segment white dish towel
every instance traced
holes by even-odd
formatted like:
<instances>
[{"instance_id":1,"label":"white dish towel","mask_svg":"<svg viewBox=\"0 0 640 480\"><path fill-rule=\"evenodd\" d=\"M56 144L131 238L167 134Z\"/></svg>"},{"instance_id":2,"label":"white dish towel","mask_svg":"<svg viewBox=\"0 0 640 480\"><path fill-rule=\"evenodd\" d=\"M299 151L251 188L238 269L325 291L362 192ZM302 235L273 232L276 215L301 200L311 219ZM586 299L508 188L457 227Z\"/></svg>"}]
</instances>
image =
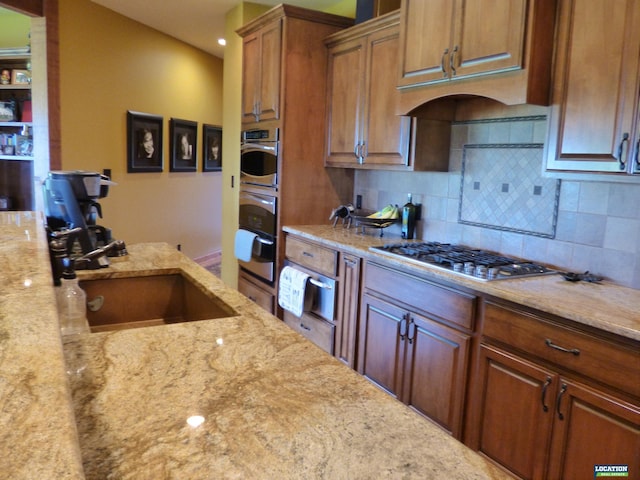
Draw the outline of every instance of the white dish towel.
<instances>
[{"instance_id":1,"label":"white dish towel","mask_svg":"<svg viewBox=\"0 0 640 480\"><path fill-rule=\"evenodd\" d=\"M234 249L234 253L236 258L245 262L249 262L251 260L253 245L258 235L250 231L242 229L238 229L236 233L235 238Z\"/></svg>"},{"instance_id":2,"label":"white dish towel","mask_svg":"<svg viewBox=\"0 0 640 480\"><path fill-rule=\"evenodd\" d=\"M299 317L302 315L305 309L305 295L307 283L310 276L303 272L289 266L285 266L281 272L279 282L278 302L281 307Z\"/></svg>"}]
</instances>

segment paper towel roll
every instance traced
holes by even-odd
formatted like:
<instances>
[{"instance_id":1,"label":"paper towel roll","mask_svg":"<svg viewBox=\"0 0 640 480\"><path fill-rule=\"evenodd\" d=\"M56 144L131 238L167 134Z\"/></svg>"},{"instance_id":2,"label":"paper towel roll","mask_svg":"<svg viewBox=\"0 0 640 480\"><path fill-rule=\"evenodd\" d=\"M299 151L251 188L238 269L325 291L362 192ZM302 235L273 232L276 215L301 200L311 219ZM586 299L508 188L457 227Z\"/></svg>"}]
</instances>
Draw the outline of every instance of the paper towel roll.
<instances>
[{"instance_id":1,"label":"paper towel roll","mask_svg":"<svg viewBox=\"0 0 640 480\"><path fill-rule=\"evenodd\" d=\"M303 272L289 266L285 266L281 272L279 279L278 294L278 302L281 307L299 317L302 315L309 305L306 305L306 290L307 282L310 276Z\"/></svg>"},{"instance_id":2,"label":"paper towel roll","mask_svg":"<svg viewBox=\"0 0 640 480\"><path fill-rule=\"evenodd\" d=\"M248 263L251 259L253 247L254 242L258 235L250 231L242 229L239 229L236 233L235 237L234 252L236 258L240 260Z\"/></svg>"}]
</instances>

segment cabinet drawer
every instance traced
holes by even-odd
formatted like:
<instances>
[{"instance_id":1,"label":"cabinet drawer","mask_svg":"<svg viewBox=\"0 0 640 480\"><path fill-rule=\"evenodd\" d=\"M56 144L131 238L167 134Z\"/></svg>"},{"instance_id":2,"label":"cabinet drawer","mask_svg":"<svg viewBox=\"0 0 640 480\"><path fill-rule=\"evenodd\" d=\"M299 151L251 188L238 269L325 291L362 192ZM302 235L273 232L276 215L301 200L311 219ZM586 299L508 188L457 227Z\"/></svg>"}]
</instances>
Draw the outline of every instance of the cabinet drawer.
<instances>
[{"instance_id":1,"label":"cabinet drawer","mask_svg":"<svg viewBox=\"0 0 640 480\"><path fill-rule=\"evenodd\" d=\"M290 260L294 262L307 267L317 272L334 277L337 271L337 251L314 244L302 241L294 237L288 236L286 240L286 257Z\"/></svg>"},{"instance_id":2,"label":"cabinet drawer","mask_svg":"<svg viewBox=\"0 0 640 480\"><path fill-rule=\"evenodd\" d=\"M238 291L247 297L261 307L270 313L274 315L274 297L271 293L264 290L245 279L241 277L238 280Z\"/></svg>"},{"instance_id":3,"label":"cabinet drawer","mask_svg":"<svg viewBox=\"0 0 640 480\"><path fill-rule=\"evenodd\" d=\"M334 337L335 326L332 324L319 318L307 313L303 313L302 317L297 317L288 311L284 311L284 322L294 330L304 336L331 355L333 355Z\"/></svg>"},{"instance_id":4,"label":"cabinet drawer","mask_svg":"<svg viewBox=\"0 0 640 480\"><path fill-rule=\"evenodd\" d=\"M475 309L475 296L456 291L421 279L417 277L403 273L374 264L367 263L365 269L365 288L375 291L404 303L412 309L421 311L446 321L468 329L472 328Z\"/></svg>"},{"instance_id":5,"label":"cabinet drawer","mask_svg":"<svg viewBox=\"0 0 640 480\"><path fill-rule=\"evenodd\" d=\"M552 323L548 320L530 313L487 302L484 313L483 335L501 341L512 347L552 362L562 368L578 373L636 396L640 396L640 350L567 327Z\"/></svg>"}]
</instances>

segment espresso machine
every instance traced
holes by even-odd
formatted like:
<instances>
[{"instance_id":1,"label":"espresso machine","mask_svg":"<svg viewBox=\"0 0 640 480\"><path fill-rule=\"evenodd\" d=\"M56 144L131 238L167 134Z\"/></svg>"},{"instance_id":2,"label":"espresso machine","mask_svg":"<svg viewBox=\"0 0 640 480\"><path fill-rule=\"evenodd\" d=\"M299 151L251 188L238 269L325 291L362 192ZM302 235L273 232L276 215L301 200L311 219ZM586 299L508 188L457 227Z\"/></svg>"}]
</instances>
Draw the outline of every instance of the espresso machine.
<instances>
[{"instance_id":1,"label":"espresso machine","mask_svg":"<svg viewBox=\"0 0 640 480\"><path fill-rule=\"evenodd\" d=\"M61 257L66 255L73 261L75 269L97 269L109 266L108 258L127 254L123 241L113 241L110 229L97 224L98 218L102 218L101 206L98 200L107 196L110 185L115 185L108 176L93 172L77 170L73 171L51 171L43 184L43 194L48 233L52 256L52 265L55 281Z\"/></svg>"}]
</instances>

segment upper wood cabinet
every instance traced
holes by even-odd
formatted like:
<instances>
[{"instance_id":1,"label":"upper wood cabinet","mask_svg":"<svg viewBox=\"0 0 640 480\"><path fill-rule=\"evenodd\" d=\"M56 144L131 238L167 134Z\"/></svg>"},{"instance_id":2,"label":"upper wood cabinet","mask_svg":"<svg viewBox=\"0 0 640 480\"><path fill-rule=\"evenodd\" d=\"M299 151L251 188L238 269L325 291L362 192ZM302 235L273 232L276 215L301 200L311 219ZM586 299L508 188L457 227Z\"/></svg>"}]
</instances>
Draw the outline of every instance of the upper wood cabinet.
<instances>
[{"instance_id":1,"label":"upper wood cabinet","mask_svg":"<svg viewBox=\"0 0 640 480\"><path fill-rule=\"evenodd\" d=\"M243 42L242 106L242 123L252 123L267 120L278 119L280 114L280 79L282 40L282 19L277 19L271 23L265 25L258 30L244 37Z\"/></svg>"},{"instance_id":2,"label":"upper wood cabinet","mask_svg":"<svg viewBox=\"0 0 640 480\"><path fill-rule=\"evenodd\" d=\"M401 76L400 86L409 86L466 77L467 76L521 68L527 11L527 0L433 0L426 2L419 0L405 0L402 21L403 28ZM426 33L430 41L424 41Z\"/></svg>"},{"instance_id":3,"label":"upper wood cabinet","mask_svg":"<svg viewBox=\"0 0 640 480\"><path fill-rule=\"evenodd\" d=\"M548 171L592 172L607 172L610 178L622 176L631 179L628 173L640 173L638 154L640 135L638 131L638 96L640 81L639 67L640 55L640 0L566 0L560 6L554 88L546 154Z\"/></svg>"},{"instance_id":4,"label":"upper wood cabinet","mask_svg":"<svg viewBox=\"0 0 640 480\"><path fill-rule=\"evenodd\" d=\"M328 37L325 42L328 48L328 103L327 116L326 165L361 168L392 168L411 169L409 153L411 122L410 117L395 115L397 97L395 71L399 49L398 12L394 12Z\"/></svg>"},{"instance_id":5,"label":"upper wood cabinet","mask_svg":"<svg viewBox=\"0 0 640 480\"><path fill-rule=\"evenodd\" d=\"M549 100L556 5L556 0L402 0L400 30L400 56L398 86L401 90L398 113L406 113L431 100L452 95L475 95L488 97L509 105L527 103L548 105Z\"/></svg>"}]
</instances>

